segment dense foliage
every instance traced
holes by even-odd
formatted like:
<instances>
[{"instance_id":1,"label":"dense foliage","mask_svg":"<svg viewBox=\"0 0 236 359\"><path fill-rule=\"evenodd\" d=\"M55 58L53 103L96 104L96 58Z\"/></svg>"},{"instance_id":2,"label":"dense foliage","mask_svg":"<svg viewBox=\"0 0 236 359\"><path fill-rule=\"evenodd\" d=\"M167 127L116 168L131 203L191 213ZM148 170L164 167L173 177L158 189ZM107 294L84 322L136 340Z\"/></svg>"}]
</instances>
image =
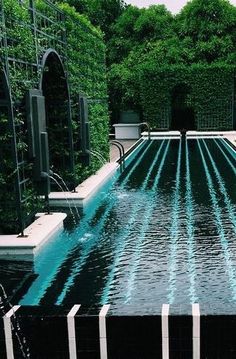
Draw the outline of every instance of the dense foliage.
<instances>
[{"instance_id":1,"label":"dense foliage","mask_svg":"<svg viewBox=\"0 0 236 359\"><path fill-rule=\"evenodd\" d=\"M72 175L74 181L78 183L90 174L95 172L101 165L98 161L93 158L89 167L82 168L80 158L79 139L80 135L78 98L81 93L89 99L89 116L91 131L91 149L100 152L103 157L107 159L109 150L108 139L108 118L106 72L105 63L105 48L101 31L93 27L87 17L77 14L75 10L68 5L60 4L62 12L58 11L43 0L34 0L33 4L36 8L36 16L34 20L37 27L37 31L32 31L32 15L29 11L29 1L20 2L13 0L4 0L5 29L1 24L3 35L1 45L1 67L7 68L10 85L10 90L13 106L12 110L15 136L13 136L13 125L9 116L11 109L1 107L0 118L0 154L4 153L0 163L0 223L0 231L19 231L19 219L17 211L20 198L22 201L22 216L29 222L35 212L40 210L38 199L32 179L32 163L28 151L27 117L25 109L25 94L28 89L39 88L42 72L42 68L36 64L42 61L43 55L47 49L51 48L56 50L63 60L67 56L65 67L68 71L70 92L72 100L73 126L73 132L75 147L75 171ZM16 148L17 159L20 164L19 171L16 170L16 159L11 151ZM22 182L20 197L15 186L17 182ZM67 37L67 47L61 42ZM5 94L0 91L0 97L5 98ZM66 173L60 173L64 176L70 176ZM55 151L59 150L55 146Z\"/></svg>"},{"instance_id":2,"label":"dense foliage","mask_svg":"<svg viewBox=\"0 0 236 359\"><path fill-rule=\"evenodd\" d=\"M66 1L62 0L59 1L63 3L67 2L71 6L75 8L77 12L85 15L89 18L92 24L100 28L104 32L106 40L110 39L112 35L112 26L122 13L125 8L125 4L123 0L68 0Z\"/></svg>"},{"instance_id":3,"label":"dense foliage","mask_svg":"<svg viewBox=\"0 0 236 359\"><path fill-rule=\"evenodd\" d=\"M207 129L209 123L207 117L212 116L212 122L208 128L219 128L232 129L232 112L230 121L225 120L229 117L229 105L224 105L231 103L232 110L234 69L236 62L236 8L226 0L193 0L188 2L179 14L174 16L168 12L163 5L151 6L147 9L140 9L132 6L128 6L113 26L113 36L108 44L109 80L109 90L113 114L113 121L118 121L118 110L132 108L144 115L146 120L150 120L155 128L164 128L160 120L163 106L165 107L165 128L168 128L168 120L171 110L171 92L178 81L188 84L192 89L192 96L200 97L192 102L198 119L202 119L198 127ZM216 93L220 96L217 108L222 114L218 116L214 110L216 102ZM225 119L217 123L219 117ZM203 88L204 96L200 99ZM154 111L160 114L154 116ZM215 91L213 86L218 86ZM228 66L233 66L230 70ZM151 112L153 115L149 118Z\"/></svg>"},{"instance_id":4,"label":"dense foliage","mask_svg":"<svg viewBox=\"0 0 236 359\"><path fill-rule=\"evenodd\" d=\"M179 65L175 65L158 68L150 68L150 66L143 65L141 79L142 87L140 88L142 108L144 113L145 120L149 121L152 127L167 131L171 126L173 99L174 92L177 86L187 86L189 90L187 99L188 103L187 106L194 109L195 118L198 130L223 130L233 128L232 103L232 95L234 91L234 68L228 65L218 64L209 66L207 65L198 64L187 67Z\"/></svg>"},{"instance_id":5,"label":"dense foliage","mask_svg":"<svg viewBox=\"0 0 236 359\"><path fill-rule=\"evenodd\" d=\"M106 78L105 55L105 46L102 40L102 33L93 27L89 21L82 15L78 14L74 9L66 4L61 4L60 7L66 15L66 22L68 49L68 66L70 77L70 84L73 115L74 127L74 143L78 141L79 128L77 128L78 118L78 95L81 94L88 96L89 108L89 114L91 146L92 150L98 151L107 160L109 156L108 136L109 134L109 125L107 102L107 87ZM79 182L98 169L102 165L93 157L91 166L83 169L79 159L79 151L76 154L76 180Z\"/></svg>"}]
</instances>

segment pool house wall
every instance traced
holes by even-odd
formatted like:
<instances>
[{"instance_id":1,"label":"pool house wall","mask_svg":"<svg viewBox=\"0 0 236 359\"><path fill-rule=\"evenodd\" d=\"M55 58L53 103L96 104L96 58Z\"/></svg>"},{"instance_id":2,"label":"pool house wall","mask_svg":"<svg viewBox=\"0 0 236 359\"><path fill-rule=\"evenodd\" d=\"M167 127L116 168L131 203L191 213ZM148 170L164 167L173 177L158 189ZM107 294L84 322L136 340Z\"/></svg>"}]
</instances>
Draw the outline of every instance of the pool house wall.
<instances>
[{"instance_id":1,"label":"pool house wall","mask_svg":"<svg viewBox=\"0 0 236 359\"><path fill-rule=\"evenodd\" d=\"M64 178L71 190L84 179L97 170L100 164L93 160L84 146L84 132L81 128L81 118L84 114L84 103L88 111L91 140L91 148L101 153L107 159L109 149L108 140L108 114L105 57L105 47L102 34L84 18L67 5L56 6L48 0L0 0L0 26L1 30L0 45L1 84L0 93L0 137L1 141L0 148L1 157L0 164L0 233L16 233L22 231L32 220L36 212L43 208L44 204L39 198L39 194L47 196L50 191L50 180L40 175L44 172L48 173L50 166ZM40 131L33 132L38 125ZM43 137L37 139L38 134Z\"/></svg>"}]
</instances>

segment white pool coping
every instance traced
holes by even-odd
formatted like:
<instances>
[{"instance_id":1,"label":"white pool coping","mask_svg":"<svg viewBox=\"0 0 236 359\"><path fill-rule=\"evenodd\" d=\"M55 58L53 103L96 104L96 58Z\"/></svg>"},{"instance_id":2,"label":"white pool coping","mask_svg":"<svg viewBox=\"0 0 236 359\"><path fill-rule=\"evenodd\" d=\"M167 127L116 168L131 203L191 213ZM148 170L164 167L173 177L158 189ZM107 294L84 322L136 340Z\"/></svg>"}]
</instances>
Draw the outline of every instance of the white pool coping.
<instances>
[{"instance_id":1,"label":"white pool coping","mask_svg":"<svg viewBox=\"0 0 236 359\"><path fill-rule=\"evenodd\" d=\"M198 137L199 138L208 138L219 137L226 138L230 141L235 144L236 138L236 131L187 131L186 136L189 139ZM180 132L178 131L162 131L160 132L151 132L151 139L172 139L176 138L176 139L180 138ZM141 135L145 138L149 137L148 136L148 132L146 131L141 133L143 134Z\"/></svg>"},{"instance_id":2,"label":"white pool coping","mask_svg":"<svg viewBox=\"0 0 236 359\"><path fill-rule=\"evenodd\" d=\"M107 163L99 170L98 170L96 174L91 176L83 182L83 183L76 187L76 192L51 192L49 196L50 205L57 207L68 207L68 201L73 202L73 204L79 207L84 207L87 202L102 186L115 172L119 168L119 164L116 162L110 162L112 163Z\"/></svg>"},{"instance_id":3,"label":"white pool coping","mask_svg":"<svg viewBox=\"0 0 236 359\"><path fill-rule=\"evenodd\" d=\"M27 260L32 260L34 256L41 246L47 241L51 238L63 228L63 222L67 215L64 213L54 213L48 214L42 213L38 213L34 222L24 230L25 237L20 237L19 234L13 235L0 235L0 259L12 260L16 259Z\"/></svg>"}]
</instances>

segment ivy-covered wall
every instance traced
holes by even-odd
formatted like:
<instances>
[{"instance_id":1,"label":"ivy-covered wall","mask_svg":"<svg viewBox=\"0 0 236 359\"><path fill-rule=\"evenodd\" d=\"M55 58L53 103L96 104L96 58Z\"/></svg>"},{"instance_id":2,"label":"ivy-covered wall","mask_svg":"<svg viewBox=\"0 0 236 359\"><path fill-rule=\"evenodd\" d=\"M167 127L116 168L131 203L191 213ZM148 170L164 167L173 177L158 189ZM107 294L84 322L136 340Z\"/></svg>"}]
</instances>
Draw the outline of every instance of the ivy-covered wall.
<instances>
[{"instance_id":1,"label":"ivy-covered wall","mask_svg":"<svg viewBox=\"0 0 236 359\"><path fill-rule=\"evenodd\" d=\"M78 124L78 94L85 94L88 98L90 129L91 149L97 151L103 156L106 161L109 157L109 148L108 144L109 130L108 105L107 86L106 76L105 55L106 48L102 39L102 35L100 31L93 27L85 17L75 12L74 9L66 4L61 4L60 9L66 14L66 20L65 24L67 32L67 44L68 64L72 109L72 116L74 125L75 141L79 131ZM92 158L92 165L83 169L78 157L76 161L76 175L79 182L99 168L102 164L97 161L96 157Z\"/></svg>"},{"instance_id":2,"label":"ivy-covered wall","mask_svg":"<svg viewBox=\"0 0 236 359\"><path fill-rule=\"evenodd\" d=\"M40 210L40 203L35 188L32 172L33 163L29 155L29 138L27 130L27 120L25 96L28 89L39 89L43 71L47 71L42 64L43 57L48 49L53 49L58 53L63 65L70 92L70 108L72 115L72 122L74 146L75 170L72 176L74 181L78 183L99 168L101 164L93 156L89 167L82 167L80 160L80 148L79 144L80 130L79 107L78 103L79 95L87 96L89 105L89 116L91 132L91 149L100 152L103 157L107 159L109 151L108 136L109 131L105 60L105 47L102 33L93 27L86 18L76 13L74 9L66 5L59 5L60 8L43 0L24 1L12 0L0 0L0 64L1 74L5 71L9 85L9 99L7 108L4 104L4 95L1 87L0 92L0 134L1 138L0 151L3 155L0 159L0 232L17 232L27 225L32 219L35 213Z\"/></svg>"},{"instance_id":3,"label":"ivy-covered wall","mask_svg":"<svg viewBox=\"0 0 236 359\"><path fill-rule=\"evenodd\" d=\"M234 104L234 75L235 67L226 65L203 65L181 66L169 66L163 67L144 65L141 72L138 80L140 85L140 101L145 120L149 122L153 128L164 130L169 130L171 127L172 105L172 99L173 89L179 85L185 85L190 89L188 98L189 106L193 108L197 130L233 130Z\"/></svg>"}]
</instances>

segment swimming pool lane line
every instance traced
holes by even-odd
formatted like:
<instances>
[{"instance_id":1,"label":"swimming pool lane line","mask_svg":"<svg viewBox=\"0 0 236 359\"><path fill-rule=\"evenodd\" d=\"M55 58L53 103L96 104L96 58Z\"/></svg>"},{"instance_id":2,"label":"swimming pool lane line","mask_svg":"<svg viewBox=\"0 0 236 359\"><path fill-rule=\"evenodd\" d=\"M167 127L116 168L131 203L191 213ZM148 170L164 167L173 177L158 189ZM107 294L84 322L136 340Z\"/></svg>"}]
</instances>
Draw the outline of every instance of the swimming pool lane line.
<instances>
[{"instance_id":1,"label":"swimming pool lane line","mask_svg":"<svg viewBox=\"0 0 236 359\"><path fill-rule=\"evenodd\" d=\"M109 203L107 207L97 225L91 229L91 225L89 223L94 217L97 211L97 209L90 214L89 216L85 216L82 220L79 225L79 230L73 234L74 240L69 240L63 241L62 237L61 240L63 243L63 249L62 256L58 259L62 259L59 263L56 260L51 262L49 267L44 262L43 269L46 274L47 281L45 281L45 275L36 278L30 287L28 291L19 303L23 305L29 303L28 297L33 305L38 305L40 301L46 293L49 286L58 273L58 268L62 267L63 263L67 260L70 255L72 250L78 245L78 237L81 238L88 232L92 232L90 242L92 242L93 238L93 234L97 234L102 228L99 224L100 222L104 223L108 216L115 203L116 199L115 195L113 193L109 199ZM135 164L130 170L127 174L126 179L121 183L120 188L124 188L129 178L134 171L138 165L142 160L154 142L151 141L146 147ZM84 260L85 255L87 255L88 249L92 250L90 249L94 246L87 248L87 242L85 249L81 248L81 251L84 251L82 259ZM72 263L72 271L76 271L77 263ZM67 256L64 259L63 255L65 252L69 252ZM96 240L94 244L96 244Z\"/></svg>"},{"instance_id":2,"label":"swimming pool lane line","mask_svg":"<svg viewBox=\"0 0 236 359\"><path fill-rule=\"evenodd\" d=\"M213 212L215 216L215 222L219 237L226 265L228 277L229 277L229 282L233 295L233 299L236 300L236 281L235 270L232 263L229 246L227 239L225 235L225 231L222 223L221 214L222 216L221 210L219 206L217 196L214 187L211 175L208 168L199 140L197 140L198 147L200 152L203 165L205 171L206 179L207 177L208 188L213 208Z\"/></svg>"},{"instance_id":3,"label":"swimming pool lane line","mask_svg":"<svg viewBox=\"0 0 236 359\"><path fill-rule=\"evenodd\" d=\"M147 175L144 180L141 187L143 192L143 190L145 190L148 184L148 182L153 171L159 157L160 153L161 149L162 150L164 143L164 141L163 141L156 154L154 158L147 174ZM168 145L167 143L167 145L166 148Z\"/></svg>"},{"instance_id":4,"label":"swimming pool lane line","mask_svg":"<svg viewBox=\"0 0 236 359\"><path fill-rule=\"evenodd\" d=\"M233 171L236 176L236 171L235 167L225 152L216 140L214 138L214 141L218 147L225 158L229 165Z\"/></svg>"},{"instance_id":5,"label":"swimming pool lane line","mask_svg":"<svg viewBox=\"0 0 236 359\"><path fill-rule=\"evenodd\" d=\"M188 147L188 139L185 142L185 151L186 157L185 161L186 171L185 184L186 188L185 197L185 201L187 221L187 234L188 238L187 242L188 246L188 265L190 281L189 295L191 303L193 304L198 302L198 298L196 292L196 288L195 284L196 280L195 252L194 229L194 215L193 200L194 202L192 191L192 187L190 171L190 157Z\"/></svg>"},{"instance_id":6,"label":"swimming pool lane line","mask_svg":"<svg viewBox=\"0 0 236 359\"><path fill-rule=\"evenodd\" d=\"M55 304L60 305L63 301L70 288L73 286L75 278L77 277L83 267L86 263L88 257L97 243L99 239L100 233L104 226L108 216L114 205L117 198L113 195L113 197L110 202L103 215L96 226L94 227L93 232L96 236L94 241L90 241L81 252L79 257L79 261L73 261L73 265L71 267L71 271L66 281L62 291L58 297ZM120 186L120 189L123 189L131 175L142 160L150 148L150 146L155 142L153 142L148 144L148 145L145 149L137 162L131 169L127 175L127 177ZM164 141L163 140L160 146L163 146ZM89 224L88 227L89 229Z\"/></svg>"},{"instance_id":7,"label":"swimming pool lane line","mask_svg":"<svg viewBox=\"0 0 236 359\"><path fill-rule=\"evenodd\" d=\"M120 258L124 250L127 245L127 241L125 240L129 237L130 229L131 231L133 225L135 225L136 217L138 211L142 208L143 204L138 201L132 209L132 213L129 221L126 225L123 231L124 232L122 240L120 243L114 259L112 269L109 273L109 277L107 281L106 285L103 291L102 300L101 298L101 303L107 303L110 293L111 287L112 289L112 284L114 280L115 274L117 270L117 265L119 264ZM154 168L160 155L162 148L159 148L159 149L153 161L149 172L144 181L141 188L141 191L145 191L149 179L152 171ZM169 147L169 143L170 141L169 140L165 148Z\"/></svg>"},{"instance_id":8,"label":"swimming pool lane line","mask_svg":"<svg viewBox=\"0 0 236 359\"><path fill-rule=\"evenodd\" d=\"M168 297L168 304L173 304L175 298L176 284L176 279L177 255L177 251L179 235L179 220L180 198L180 184L181 176L180 178L181 168L182 146L182 137L179 142L178 156L176 174L176 181L173 202L172 221L170 231L170 250L169 273L169 285L167 299Z\"/></svg>"},{"instance_id":9,"label":"swimming pool lane line","mask_svg":"<svg viewBox=\"0 0 236 359\"><path fill-rule=\"evenodd\" d=\"M132 293L134 289L137 272L138 267L142 253L142 246L145 235L148 229L153 211L157 204L156 198L158 197L158 191L156 192L165 162L167 154L169 147L169 143L168 143L159 166L151 192L152 192L152 197L144 214L144 221L142 225L140 233L138 237L137 243L134 254L132 260L131 268L129 274L129 278L127 286L127 290L125 298L125 305L130 301L132 297Z\"/></svg>"},{"instance_id":10,"label":"swimming pool lane line","mask_svg":"<svg viewBox=\"0 0 236 359\"><path fill-rule=\"evenodd\" d=\"M219 138L219 140L227 150L232 156L234 159L235 161L236 159L236 150L225 140L221 138L220 140Z\"/></svg>"},{"instance_id":11,"label":"swimming pool lane line","mask_svg":"<svg viewBox=\"0 0 236 359\"><path fill-rule=\"evenodd\" d=\"M150 141L143 152L142 153L138 159L132 167L126 176L124 180L123 180L120 188L124 188L126 185L130 177L136 169L141 162L151 146L152 145L155 143L152 141Z\"/></svg>"},{"instance_id":12,"label":"swimming pool lane line","mask_svg":"<svg viewBox=\"0 0 236 359\"><path fill-rule=\"evenodd\" d=\"M118 245L118 249L117 247L111 270L109 272L105 287L104 286L103 292L100 303L104 305L108 303L109 302L110 292L114 285L114 281L118 266L122 257L122 255L128 243L127 239L129 238L130 232L131 229L133 225L135 225L136 216L140 208L141 209L143 205L143 204L138 201L133 209L129 222L126 225L124 229L124 233L122 239L121 237ZM167 151L168 147L169 149L170 140L168 140L165 150L165 155L166 157ZM160 151L157 157L156 155L156 162L160 154ZM145 186L142 186L142 189L145 190ZM156 182L154 182L153 187L155 183ZM145 214L144 212L144 216L145 218Z\"/></svg>"},{"instance_id":13,"label":"swimming pool lane line","mask_svg":"<svg viewBox=\"0 0 236 359\"><path fill-rule=\"evenodd\" d=\"M218 182L220 191L222 194L224 198L224 201L226 205L227 211L228 211L230 220L233 225L234 232L236 235L236 218L234 214L234 209L227 191L224 180L221 175L213 158L205 141L206 140L202 140L205 147L210 160L216 177Z\"/></svg>"},{"instance_id":14,"label":"swimming pool lane line","mask_svg":"<svg viewBox=\"0 0 236 359\"><path fill-rule=\"evenodd\" d=\"M82 268L85 264L88 257L99 238L99 234L103 228L105 223L106 218L102 218L102 222L101 219L95 229L96 237L97 239L92 242L91 240L91 245L85 248L80 255L79 259L79 263L75 262L73 266L70 274L69 277L66 282L62 291L58 297L56 303L58 305L60 305L63 301L66 295L73 284L75 279L80 272ZM154 167L154 165L152 166L151 164L149 171L148 171L144 182L147 184ZM164 144L165 140L163 140L159 148L157 153L160 153ZM141 158L141 160L139 157L140 162L143 158L150 146L150 144L145 152ZM125 183L123 182L121 187L123 188L124 187L126 182ZM143 189L143 185L140 190L142 191ZM113 206L112 204L111 209Z\"/></svg>"}]
</instances>

